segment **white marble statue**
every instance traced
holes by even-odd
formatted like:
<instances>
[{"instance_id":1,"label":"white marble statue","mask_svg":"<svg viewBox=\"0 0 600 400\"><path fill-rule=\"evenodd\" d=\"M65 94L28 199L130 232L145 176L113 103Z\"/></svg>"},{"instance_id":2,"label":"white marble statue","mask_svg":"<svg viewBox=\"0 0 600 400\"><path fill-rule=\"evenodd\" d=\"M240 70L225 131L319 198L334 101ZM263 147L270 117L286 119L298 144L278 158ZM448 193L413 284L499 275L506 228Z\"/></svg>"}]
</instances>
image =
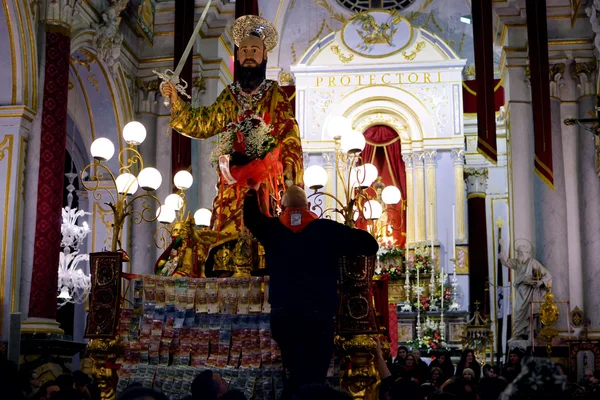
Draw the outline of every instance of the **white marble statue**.
<instances>
[{"instance_id":1,"label":"white marble statue","mask_svg":"<svg viewBox=\"0 0 600 400\"><path fill-rule=\"evenodd\" d=\"M103 21L98 24L93 23L91 26L96 32L92 41L93 46L97 51L99 56L105 61L107 65L113 72L116 70L117 62L121 52L121 45L123 40L122 36L119 32L119 27L121 20L120 14L127 5L127 0L112 0L110 6L105 9L102 14Z\"/></svg>"},{"instance_id":2,"label":"white marble statue","mask_svg":"<svg viewBox=\"0 0 600 400\"><path fill-rule=\"evenodd\" d=\"M517 249L517 259L509 259L503 252L498 256L503 265L516 271L517 275L513 285L516 290L515 306L513 316L513 335L512 339L519 340L528 340L530 335L530 322L531 304L533 304L533 315L536 321L538 321L540 303L531 303L537 301L543 301L544 296L552 284L552 277L549 271L540 263L531 256L531 247L528 245L519 245Z\"/></svg>"},{"instance_id":3,"label":"white marble statue","mask_svg":"<svg viewBox=\"0 0 600 400\"><path fill-rule=\"evenodd\" d=\"M600 9L600 0L594 0L590 7L586 7L586 15L590 18L590 22L593 30L595 34L594 45L595 43L596 52L600 54L600 21L597 14Z\"/></svg>"}]
</instances>

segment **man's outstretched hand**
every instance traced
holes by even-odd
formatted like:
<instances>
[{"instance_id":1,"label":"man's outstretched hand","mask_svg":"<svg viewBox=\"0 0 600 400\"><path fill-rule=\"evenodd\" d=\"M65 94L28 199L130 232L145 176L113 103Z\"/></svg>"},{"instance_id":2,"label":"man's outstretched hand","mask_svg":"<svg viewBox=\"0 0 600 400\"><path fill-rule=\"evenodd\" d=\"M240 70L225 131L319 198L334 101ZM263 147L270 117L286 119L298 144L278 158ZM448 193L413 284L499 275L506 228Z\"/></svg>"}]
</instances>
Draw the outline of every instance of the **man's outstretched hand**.
<instances>
[{"instance_id":1,"label":"man's outstretched hand","mask_svg":"<svg viewBox=\"0 0 600 400\"><path fill-rule=\"evenodd\" d=\"M163 85L162 84L160 88L162 96L169 98L170 102L173 104L177 101L178 97L177 91L175 87L171 82L167 82L167 83Z\"/></svg>"}]
</instances>

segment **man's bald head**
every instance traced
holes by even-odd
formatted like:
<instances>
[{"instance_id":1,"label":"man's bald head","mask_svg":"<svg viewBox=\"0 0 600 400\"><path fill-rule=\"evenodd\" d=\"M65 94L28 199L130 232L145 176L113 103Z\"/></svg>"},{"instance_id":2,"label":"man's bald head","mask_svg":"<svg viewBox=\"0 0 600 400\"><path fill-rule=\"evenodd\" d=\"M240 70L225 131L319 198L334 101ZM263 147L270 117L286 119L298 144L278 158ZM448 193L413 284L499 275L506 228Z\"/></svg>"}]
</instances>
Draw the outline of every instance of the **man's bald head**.
<instances>
[{"instance_id":1,"label":"man's bald head","mask_svg":"<svg viewBox=\"0 0 600 400\"><path fill-rule=\"evenodd\" d=\"M308 202L306 194L304 190L298 186L292 184L283 196L282 201L282 206L286 208L308 208Z\"/></svg>"}]
</instances>

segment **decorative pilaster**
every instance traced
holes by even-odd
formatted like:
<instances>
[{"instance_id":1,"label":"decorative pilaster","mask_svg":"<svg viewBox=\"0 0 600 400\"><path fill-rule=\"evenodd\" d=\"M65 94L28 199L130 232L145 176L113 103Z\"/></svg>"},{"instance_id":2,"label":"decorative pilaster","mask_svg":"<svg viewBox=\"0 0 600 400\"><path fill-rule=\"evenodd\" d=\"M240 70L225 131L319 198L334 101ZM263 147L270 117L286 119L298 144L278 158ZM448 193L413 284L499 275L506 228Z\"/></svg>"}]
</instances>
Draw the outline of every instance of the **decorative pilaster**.
<instances>
[{"instance_id":1,"label":"decorative pilaster","mask_svg":"<svg viewBox=\"0 0 600 400\"><path fill-rule=\"evenodd\" d=\"M560 90L562 86L564 86L563 80L566 68L565 63L555 63L550 66L550 96L556 98L560 97Z\"/></svg>"},{"instance_id":2,"label":"decorative pilaster","mask_svg":"<svg viewBox=\"0 0 600 400\"><path fill-rule=\"evenodd\" d=\"M464 170L464 176L467 186L466 185L467 193L467 199L475 198L476 197L485 198L487 189L488 172L488 168L468 168Z\"/></svg>"},{"instance_id":3,"label":"decorative pilaster","mask_svg":"<svg viewBox=\"0 0 600 400\"><path fill-rule=\"evenodd\" d=\"M415 222L416 228L416 241L420 243L426 241L426 224L425 201L425 190L424 167L424 158L423 153L413 153L413 163L415 171L415 175L416 183L415 187L416 197L416 212L415 216L416 220Z\"/></svg>"},{"instance_id":4,"label":"decorative pilaster","mask_svg":"<svg viewBox=\"0 0 600 400\"><path fill-rule=\"evenodd\" d=\"M456 234L457 244L461 244L466 242L465 215L465 193L464 170L464 159L465 151L462 149L452 150L452 158L454 162L455 178L455 187L456 191L455 193L456 215Z\"/></svg>"},{"instance_id":5,"label":"decorative pilaster","mask_svg":"<svg viewBox=\"0 0 600 400\"><path fill-rule=\"evenodd\" d=\"M573 70L572 73L573 79L577 83L577 87L579 91L579 98L590 96L596 96L596 62L592 61L590 62L574 62L572 65Z\"/></svg>"},{"instance_id":6,"label":"decorative pilaster","mask_svg":"<svg viewBox=\"0 0 600 400\"><path fill-rule=\"evenodd\" d=\"M485 305L485 290L488 286L489 278L487 244L486 190L487 190L488 168L468 168L464 170L464 177L467 183L468 222L469 234L469 249L468 253L469 265L469 296L471 305L477 302Z\"/></svg>"},{"instance_id":7,"label":"decorative pilaster","mask_svg":"<svg viewBox=\"0 0 600 400\"><path fill-rule=\"evenodd\" d=\"M424 161L425 159L426 176L427 198L426 210L427 216L427 241L428 243L437 241L437 220L436 216L437 214L436 191L436 168L437 150L430 150L423 153Z\"/></svg>"},{"instance_id":8,"label":"decorative pilaster","mask_svg":"<svg viewBox=\"0 0 600 400\"><path fill-rule=\"evenodd\" d=\"M405 164L406 176L406 192L407 210L406 215L407 219L406 228L407 240L406 238L407 245L407 249L414 245L415 237L415 224L414 191L413 166L413 157L409 154L405 154L402 156Z\"/></svg>"}]
</instances>

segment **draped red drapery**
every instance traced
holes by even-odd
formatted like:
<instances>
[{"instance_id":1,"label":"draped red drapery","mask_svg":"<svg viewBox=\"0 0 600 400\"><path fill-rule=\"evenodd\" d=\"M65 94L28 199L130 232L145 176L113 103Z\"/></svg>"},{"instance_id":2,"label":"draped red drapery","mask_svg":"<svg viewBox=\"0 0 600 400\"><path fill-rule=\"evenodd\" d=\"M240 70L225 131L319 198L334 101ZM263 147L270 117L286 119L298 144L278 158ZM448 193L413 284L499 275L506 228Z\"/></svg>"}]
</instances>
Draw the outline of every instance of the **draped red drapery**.
<instances>
[{"instance_id":1,"label":"draped red drapery","mask_svg":"<svg viewBox=\"0 0 600 400\"><path fill-rule=\"evenodd\" d=\"M402 159L400 136L393 128L383 125L375 125L368 128L363 134L367 143L362 153L363 162L372 164L376 166L382 179L382 181L386 186L393 185L400 189L402 195L402 199L406 200L406 174L404 162ZM402 202L390 207L396 210L388 214L388 221L393 223L393 235L399 248L404 248L406 240L406 213ZM398 215L401 215L401 221L399 221Z\"/></svg>"}]
</instances>

